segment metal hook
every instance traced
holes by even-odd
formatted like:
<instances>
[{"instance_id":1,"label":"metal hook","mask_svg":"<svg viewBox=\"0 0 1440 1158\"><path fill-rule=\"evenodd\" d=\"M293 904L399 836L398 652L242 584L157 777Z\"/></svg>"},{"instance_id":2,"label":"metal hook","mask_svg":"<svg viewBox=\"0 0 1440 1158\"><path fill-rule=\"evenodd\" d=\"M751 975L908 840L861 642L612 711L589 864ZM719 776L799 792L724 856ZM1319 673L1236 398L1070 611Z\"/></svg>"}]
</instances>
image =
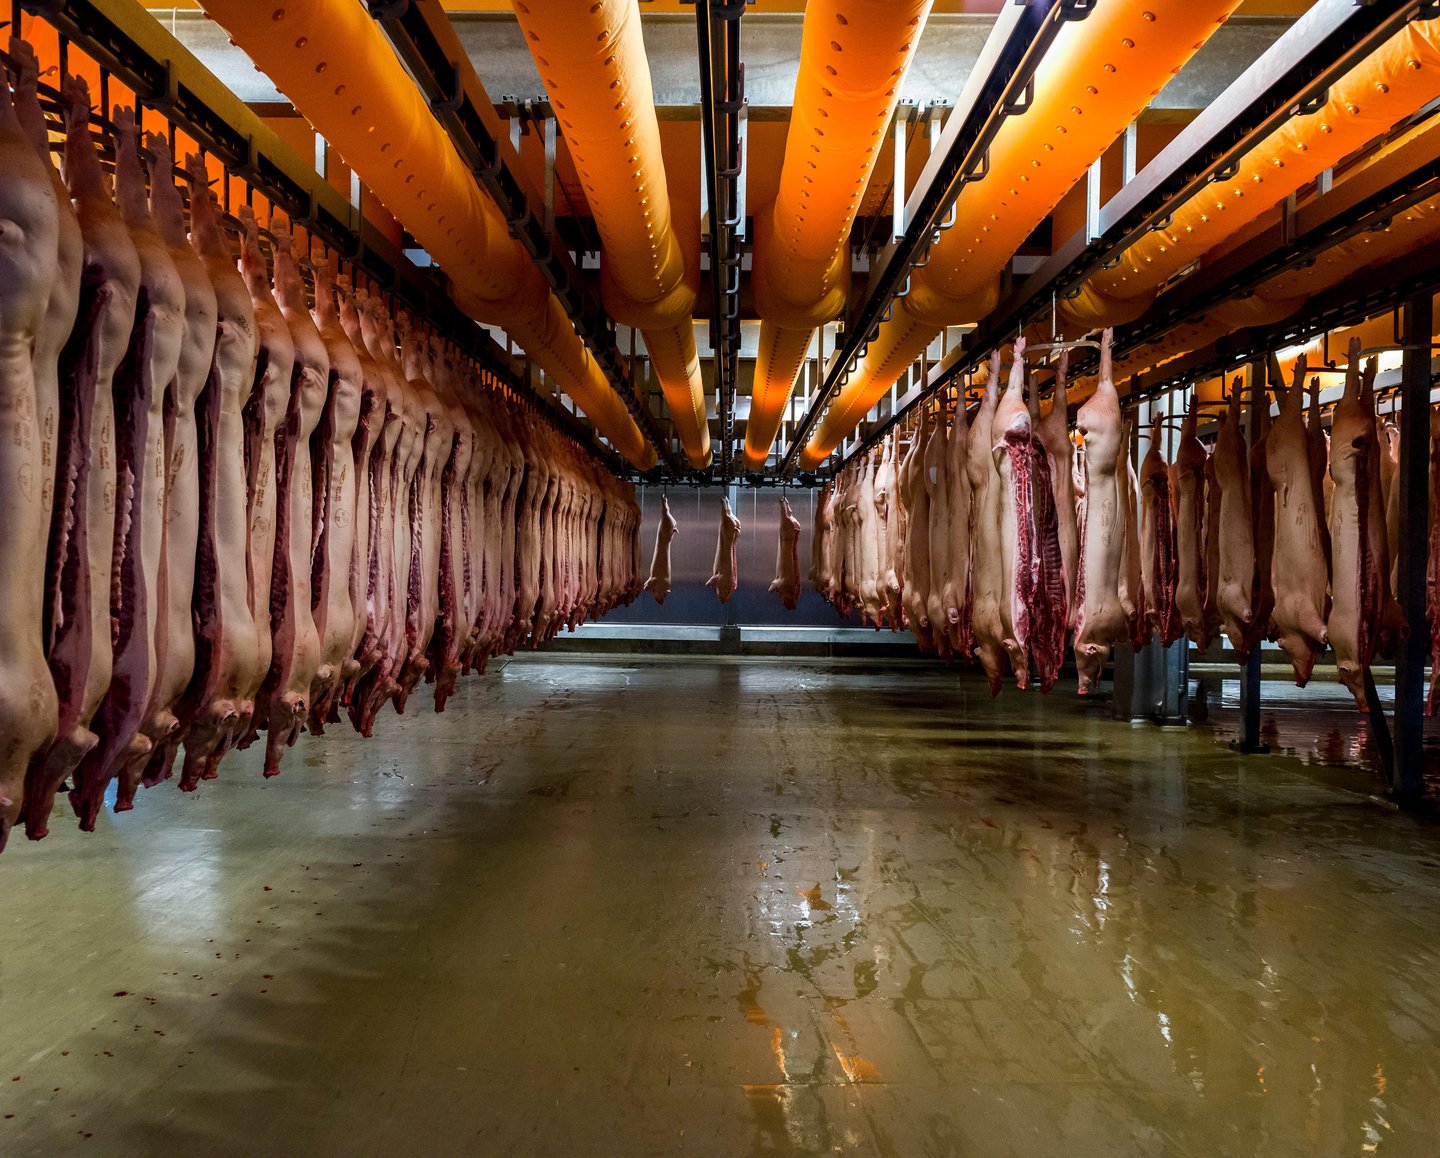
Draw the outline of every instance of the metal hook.
<instances>
[{"instance_id":1,"label":"metal hook","mask_svg":"<svg viewBox=\"0 0 1440 1158\"><path fill-rule=\"evenodd\" d=\"M1069 341L1057 341L1027 345L1024 354L1027 360L1034 353L1044 353L1048 354L1052 352L1083 348L1090 348L1099 351L1102 345L1099 341L1088 339Z\"/></svg>"}]
</instances>

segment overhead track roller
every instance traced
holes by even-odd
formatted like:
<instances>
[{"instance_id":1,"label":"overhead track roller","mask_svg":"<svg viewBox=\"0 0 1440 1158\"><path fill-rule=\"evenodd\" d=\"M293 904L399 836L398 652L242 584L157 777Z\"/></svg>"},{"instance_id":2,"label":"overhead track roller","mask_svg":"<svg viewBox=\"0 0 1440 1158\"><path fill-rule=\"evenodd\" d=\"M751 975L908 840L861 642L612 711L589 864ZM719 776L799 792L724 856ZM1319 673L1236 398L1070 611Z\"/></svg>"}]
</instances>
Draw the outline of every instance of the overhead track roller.
<instances>
[{"instance_id":1,"label":"overhead track roller","mask_svg":"<svg viewBox=\"0 0 1440 1158\"><path fill-rule=\"evenodd\" d=\"M906 205L905 233L872 262L868 296L847 319L844 343L832 359L824 378L781 461L781 474L789 474L832 395L850 375L850 369L878 326L887 318L898 297L904 293L914 266L920 262L941 231L959 189L981 170L986 150L1006 116L1020 108L1030 81L1064 23L1088 14L1092 0L1031 0L1027 3L1007 4L1000 13L943 133Z\"/></svg>"},{"instance_id":2,"label":"overhead track roller","mask_svg":"<svg viewBox=\"0 0 1440 1158\"><path fill-rule=\"evenodd\" d=\"M71 0L43 16L61 35L182 130L318 240L345 256L345 263L391 291L398 303L431 321L497 384L615 474L631 469L625 461L594 437L594 430L554 400L539 396L518 376L502 348L455 305L432 270L421 270L263 123L262 119L210 74L162 24L127 0Z\"/></svg>"},{"instance_id":3,"label":"overhead track roller","mask_svg":"<svg viewBox=\"0 0 1440 1158\"><path fill-rule=\"evenodd\" d=\"M1041 268L1007 293L1004 299L925 381L900 399L893 413L870 429L850 454L870 446L899 418L974 367L993 349L1037 317L1050 318L1057 295L1062 297L1096 271L1112 268L1129 247L1172 220L1177 209L1220 179L1217 175L1237 172L1244 158L1303 108L1317 108L1348 73L1422 15L1435 11L1429 0L1362 6L1347 0L1316 0L1315 4L1100 210L1098 235L1086 227L1061 244ZM1214 336L1200 336L1201 327L1191 326L1190 350ZM1070 364L1072 375L1086 373L1086 358ZM1131 342L1128 333L1117 334L1117 353Z\"/></svg>"},{"instance_id":4,"label":"overhead track roller","mask_svg":"<svg viewBox=\"0 0 1440 1158\"><path fill-rule=\"evenodd\" d=\"M368 7L480 186L494 201L517 240L536 263L614 389L673 475L684 469L635 387L630 365L616 346L613 321L606 315L598 290L592 289L566 246L555 244L553 221L537 208L538 193L521 172L520 156L509 140L509 130L471 64L443 0L368 0Z\"/></svg>"}]
</instances>

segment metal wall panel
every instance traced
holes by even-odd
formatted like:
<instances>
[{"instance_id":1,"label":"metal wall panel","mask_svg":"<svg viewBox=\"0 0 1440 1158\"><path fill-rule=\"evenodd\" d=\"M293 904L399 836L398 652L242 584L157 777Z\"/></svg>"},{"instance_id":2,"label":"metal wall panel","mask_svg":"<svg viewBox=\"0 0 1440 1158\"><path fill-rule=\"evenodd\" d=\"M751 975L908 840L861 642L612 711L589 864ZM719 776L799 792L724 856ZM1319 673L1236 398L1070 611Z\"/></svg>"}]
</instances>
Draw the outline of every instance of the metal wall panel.
<instances>
[{"instance_id":1,"label":"metal wall panel","mask_svg":"<svg viewBox=\"0 0 1440 1158\"><path fill-rule=\"evenodd\" d=\"M745 626L836 627L847 623L807 585L813 521L819 491L802 488L731 488L732 506L743 527L738 542L738 587L729 604L721 606L713 589L703 585L712 574L720 522L723 491L717 488L643 487L636 491L642 511L642 565L648 571L659 522L662 496L667 497L679 529L671 547L673 589L662 607L646 592L630 607L617 609L606 616L605 623L721 626L727 623ZM786 611L778 595L767 590L775 576L779 533L779 502L782 495L788 499L801 525L799 548L802 595L795 613Z\"/></svg>"}]
</instances>

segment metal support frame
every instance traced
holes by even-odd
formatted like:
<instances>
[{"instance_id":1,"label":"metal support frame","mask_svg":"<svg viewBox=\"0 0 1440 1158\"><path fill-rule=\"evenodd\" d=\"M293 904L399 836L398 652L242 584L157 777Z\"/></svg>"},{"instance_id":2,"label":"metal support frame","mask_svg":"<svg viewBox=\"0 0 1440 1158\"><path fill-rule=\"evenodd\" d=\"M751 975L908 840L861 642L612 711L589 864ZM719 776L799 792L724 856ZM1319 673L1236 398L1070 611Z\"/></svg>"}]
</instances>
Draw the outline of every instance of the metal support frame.
<instances>
[{"instance_id":1,"label":"metal support frame","mask_svg":"<svg viewBox=\"0 0 1440 1158\"><path fill-rule=\"evenodd\" d=\"M1101 236L1100 215L1102 204L1101 192L1103 155L1096 158L1087 171L1086 182L1086 202L1085 226L1087 242L1093 242Z\"/></svg>"},{"instance_id":2,"label":"metal support frame","mask_svg":"<svg viewBox=\"0 0 1440 1158\"><path fill-rule=\"evenodd\" d=\"M1257 646L1240 670L1240 730L1236 745L1239 751L1246 754L1267 754L1270 748L1261 739L1260 713L1261 709L1261 649Z\"/></svg>"},{"instance_id":3,"label":"metal support frame","mask_svg":"<svg viewBox=\"0 0 1440 1158\"><path fill-rule=\"evenodd\" d=\"M1428 293L1415 296L1404 306L1400 431L1400 459L1397 483L1400 487L1400 521L1397 595L1411 631L1401 641L1396 666L1393 790L1405 802L1418 800L1423 792L1424 753L1423 748L1425 680L1429 635L1426 629L1426 579L1428 560L1430 405L1432 381L1432 298Z\"/></svg>"},{"instance_id":4,"label":"metal support frame","mask_svg":"<svg viewBox=\"0 0 1440 1158\"><path fill-rule=\"evenodd\" d=\"M1025 113L1035 72L1063 24L1089 14L1092 0L1027 0L1003 8L972 72L972 77L942 132L940 148L931 156L906 207L906 226L902 237L886 248L872 265L870 292L846 321L845 339L782 459L780 473L788 476L794 471L799 452L832 397L907 287L911 270L925 259L931 245L954 220L946 221L962 186L988 172L989 146L1006 118Z\"/></svg>"},{"instance_id":5,"label":"metal support frame","mask_svg":"<svg viewBox=\"0 0 1440 1158\"><path fill-rule=\"evenodd\" d=\"M1277 127L1410 21L1434 13L1434 0L1385 0L1371 4L1356 4L1351 0L1320 0L1130 181L1100 209L1098 235L1092 240L1083 226L1035 272L1004 295L998 306L969 336L963 351L896 415L872 428L857 446L861 451L883 436L890 424L957 375L975 368L995 346L1008 340L1029 321L1051 311L1056 300L1117 257ZM1071 367L1074 374L1086 372L1084 364Z\"/></svg>"},{"instance_id":6,"label":"metal support frame","mask_svg":"<svg viewBox=\"0 0 1440 1158\"><path fill-rule=\"evenodd\" d=\"M543 118L544 174L544 214L543 221L546 234L553 240L555 233L555 177L557 150L557 129L554 114Z\"/></svg>"},{"instance_id":7,"label":"metal support frame","mask_svg":"<svg viewBox=\"0 0 1440 1158\"><path fill-rule=\"evenodd\" d=\"M722 481L732 474L735 398L739 379L741 255L739 237L744 225L741 184L744 161L744 145L741 126L744 103L744 69L741 60L741 22L746 0L696 0L696 25L701 87L703 154L709 215L708 245L711 285L710 343L714 356L714 375L720 431L719 471Z\"/></svg>"},{"instance_id":8,"label":"metal support frame","mask_svg":"<svg viewBox=\"0 0 1440 1158\"><path fill-rule=\"evenodd\" d=\"M368 8L431 106L437 120L480 186L494 201L507 222L511 234L532 257L598 363L607 380L668 469L675 474L684 468L669 439L664 437L647 407L631 386L627 369L615 343L614 326L598 297L580 273L567 249L555 244L535 193L523 173L508 131L470 63L440 0L368 0Z\"/></svg>"}]
</instances>

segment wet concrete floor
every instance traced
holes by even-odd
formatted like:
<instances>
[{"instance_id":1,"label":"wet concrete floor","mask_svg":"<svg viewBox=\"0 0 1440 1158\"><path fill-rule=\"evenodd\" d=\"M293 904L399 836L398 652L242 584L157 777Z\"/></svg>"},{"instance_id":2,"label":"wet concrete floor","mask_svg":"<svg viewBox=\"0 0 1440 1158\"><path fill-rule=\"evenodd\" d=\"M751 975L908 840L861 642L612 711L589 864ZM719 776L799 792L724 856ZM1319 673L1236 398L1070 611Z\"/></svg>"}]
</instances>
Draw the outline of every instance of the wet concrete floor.
<instances>
[{"instance_id":1,"label":"wet concrete floor","mask_svg":"<svg viewBox=\"0 0 1440 1158\"><path fill-rule=\"evenodd\" d=\"M302 740L278 781L261 780L259 751L236 758L194 796L163 786L86 838L63 823L45 843L12 847L0 863L0 1154L1091 1155L1434 1155L1440 1126L1440 831L1376 800L1373 777L1230 753L1215 729L1162 730L1111 723L1101 704L1008 691L991 704L979 682L924 665L698 660L629 662L529 659L467 684L444 716L384 717L370 742L342 733Z\"/></svg>"}]
</instances>

